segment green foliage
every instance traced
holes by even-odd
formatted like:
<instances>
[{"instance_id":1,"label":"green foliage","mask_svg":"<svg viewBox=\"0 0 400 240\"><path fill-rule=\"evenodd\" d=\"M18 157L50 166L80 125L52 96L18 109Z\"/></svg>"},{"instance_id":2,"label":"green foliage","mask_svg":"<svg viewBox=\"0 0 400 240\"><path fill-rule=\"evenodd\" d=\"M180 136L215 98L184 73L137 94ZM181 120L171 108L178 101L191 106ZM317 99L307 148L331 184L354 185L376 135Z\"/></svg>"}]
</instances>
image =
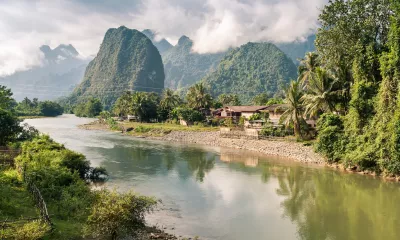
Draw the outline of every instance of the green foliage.
<instances>
[{"instance_id":1,"label":"green foliage","mask_svg":"<svg viewBox=\"0 0 400 240\"><path fill-rule=\"evenodd\" d=\"M327 71L319 67L318 67L313 70L312 74L308 78L302 79L303 83L306 82L307 92L302 98L303 103L305 107L305 115L312 117L316 117L319 113L323 112L327 112L331 113L335 110L335 106L334 98L335 92L333 91L333 87L336 81L331 77Z\"/></svg>"},{"instance_id":2,"label":"green foliage","mask_svg":"<svg viewBox=\"0 0 400 240\"><path fill-rule=\"evenodd\" d=\"M139 92L135 92L132 96L132 104L131 102L133 116L134 115L139 118L140 122L147 122L153 119L157 119L157 109L160 101L158 95L154 93Z\"/></svg>"},{"instance_id":3,"label":"green foliage","mask_svg":"<svg viewBox=\"0 0 400 240\"><path fill-rule=\"evenodd\" d=\"M193 85L204 77L215 68L226 53L206 54L199 54L192 51L193 42L184 35L179 40L177 45L162 54L165 72L165 86L172 89L178 89Z\"/></svg>"},{"instance_id":4,"label":"green foliage","mask_svg":"<svg viewBox=\"0 0 400 240\"><path fill-rule=\"evenodd\" d=\"M260 120L262 119L262 115L260 113L256 113L252 115L249 117L250 122L251 121L258 120Z\"/></svg>"},{"instance_id":5,"label":"green foliage","mask_svg":"<svg viewBox=\"0 0 400 240\"><path fill-rule=\"evenodd\" d=\"M267 93L263 93L256 95L252 100L252 104L258 106L266 105L266 104L268 101L270 97Z\"/></svg>"},{"instance_id":6,"label":"green foliage","mask_svg":"<svg viewBox=\"0 0 400 240\"><path fill-rule=\"evenodd\" d=\"M280 98L272 98L268 99L268 100L265 105L269 106L275 104L284 104L284 100Z\"/></svg>"},{"instance_id":7,"label":"green foliage","mask_svg":"<svg viewBox=\"0 0 400 240\"><path fill-rule=\"evenodd\" d=\"M94 98L90 97L86 102L83 102L77 105L74 110L75 115L79 117L87 117L92 118L97 116L102 112L103 108L103 107L99 99L98 98Z\"/></svg>"},{"instance_id":8,"label":"green foliage","mask_svg":"<svg viewBox=\"0 0 400 240\"><path fill-rule=\"evenodd\" d=\"M234 127L233 119L231 118L225 118L224 120L224 124L226 127L230 127L230 128Z\"/></svg>"},{"instance_id":9,"label":"green foliage","mask_svg":"<svg viewBox=\"0 0 400 240\"><path fill-rule=\"evenodd\" d=\"M181 119L186 121L194 123L195 122L199 122L204 120L204 115L198 111L191 108L183 107L179 107L174 109L171 111L171 118L177 120Z\"/></svg>"},{"instance_id":10,"label":"green foliage","mask_svg":"<svg viewBox=\"0 0 400 240\"><path fill-rule=\"evenodd\" d=\"M151 212L157 204L156 200L152 198L137 195L130 192L122 194L112 191L103 190L97 193L98 199L92 208L91 213L87 221L87 224L85 229L86 235L99 239L117 239L122 237L135 235L137 231L143 228L145 219L144 218L145 214Z\"/></svg>"},{"instance_id":11,"label":"green foliage","mask_svg":"<svg viewBox=\"0 0 400 240\"><path fill-rule=\"evenodd\" d=\"M239 120L238 125L242 127L244 126L246 118L242 116L239 118Z\"/></svg>"},{"instance_id":12,"label":"green foliage","mask_svg":"<svg viewBox=\"0 0 400 240\"><path fill-rule=\"evenodd\" d=\"M117 29L113 28L107 31L99 51L96 56L89 64L87 68L82 82L67 99L62 102L77 104L84 102L91 97L95 96L99 98L105 109L110 109L115 102L126 90L150 92L154 91L160 93L164 87L164 69L161 57L157 49L145 35L138 31L121 26Z\"/></svg>"},{"instance_id":13,"label":"green foliage","mask_svg":"<svg viewBox=\"0 0 400 240\"><path fill-rule=\"evenodd\" d=\"M20 121L18 120L16 116L9 111L2 109L0 109L0 146L4 146L8 143L17 139L19 133L20 133L22 129L20 125Z\"/></svg>"},{"instance_id":14,"label":"green foliage","mask_svg":"<svg viewBox=\"0 0 400 240\"><path fill-rule=\"evenodd\" d=\"M222 94L218 96L218 101L224 106L237 106L241 105L240 102L238 95L234 94Z\"/></svg>"},{"instance_id":15,"label":"green foliage","mask_svg":"<svg viewBox=\"0 0 400 240\"><path fill-rule=\"evenodd\" d=\"M63 111L63 108L57 103L50 101L42 101L44 102L40 102L38 106L40 114L43 116L55 116L62 115Z\"/></svg>"},{"instance_id":16,"label":"green foliage","mask_svg":"<svg viewBox=\"0 0 400 240\"><path fill-rule=\"evenodd\" d=\"M287 110L281 115L280 121L284 123L286 127L293 126L296 137L303 138L303 133L301 130L301 125L303 125L305 121L303 117L304 109L301 101L303 94L301 87L299 82L292 81L289 86L286 90L286 102L288 106Z\"/></svg>"},{"instance_id":17,"label":"green foliage","mask_svg":"<svg viewBox=\"0 0 400 240\"><path fill-rule=\"evenodd\" d=\"M343 122L340 116L332 114L322 114L317 123L318 138L315 146L316 151L326 156L329 162L336 162L340 160L343 156L345 152L344 139L344 129Z\"/></svg>"},{"instance_id":18,"label":"green foliage","mask_svg":"<svg viewBox=\"0 0 400 240\"><path fill-rule=\"evenodd\" d=\"M33 221L23 225L22 227L17 228L13 234L12 235L12 239L19 240L38 240L43 238L50 230L50 226L40 221Z\"/></svg>"},{"instance_id":19,"label":"green foliage","mask_svg":"<svg viewBox=\"0 0 400 240\"><path fill-rule=\"evenodd\" d=\"M64 111L63 107L59 104L55 102L49 101L39 101L36 97L32 100L28 99L30 98L25 97L21 102L19 102L15 108L16 111L19 116L47 116L52 117L60 115L62 115Z\"/></svg>"},{"instance_id":20,"label":"green foliage","mask_svg":"<svg viewBox=\"0 0 400 240\"><path fill-rule=\"evenodd\" d=\"M198 110L208 108L212 105L212 98L207 89L204 83L198 83L191 87L190 87L187 93L186 98L188 107L193 108Z\"/></svg>"},{"instance_id":21,"label":"green foliage","mask_svg":"<svg viewBox=\"0 0 400 240\"><path fill-rule=\"evenodd\" d=\"M215 97L224 93L228 94L237 94L242 104L246 104L250 103L255 95L263 93L270 95L277 93L280 88L291 80L297 78L297 69L293 62L280 50L275 45L268 43L248 43L240 47L232 50L226 54L219 64L215 71L206 76L202 81L210 88L212 96Z\"/></svg>"},{"instance_id":22,"label":"green foliage","mask_svg":"<svg viewBox=\"0 0 400 240\"><path fill-rule=\"evenodd\" d=\"M261 137L262 136L273 137L283 137L293 135L293 132L284 128L285 127L278 126L274 126L270 124L266 125L265 125L260 132Z\"/></svg>"},{"instance_id":23,"label":"green foliage","mask_svg":"<svg viewBox=\"0 0 400 240\"><path fill-rule=\"evenodd\" d=\"M6 88L6 86L4 86L0 85L0 109L9 110L11 110L13 103L14 99L13 101L12 95L13 95L10 89Z\"/></svg>"}]
</instances>

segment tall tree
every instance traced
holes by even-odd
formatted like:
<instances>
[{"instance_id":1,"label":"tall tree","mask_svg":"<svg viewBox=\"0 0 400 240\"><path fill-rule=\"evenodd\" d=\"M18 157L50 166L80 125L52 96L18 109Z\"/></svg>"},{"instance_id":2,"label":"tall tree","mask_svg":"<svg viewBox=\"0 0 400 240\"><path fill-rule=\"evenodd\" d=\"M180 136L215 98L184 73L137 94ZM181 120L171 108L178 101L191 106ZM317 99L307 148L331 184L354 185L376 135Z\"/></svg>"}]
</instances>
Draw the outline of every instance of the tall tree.
<instances>
[{"instance_id":1,"label":"tall tree","mask_svg":"<svg viewBox=\"0 0 400 240\"><path fill-rule=\"evenodd\" d=\"M14 101L12 97L13 94L12 93L10 89L6 88L6 86L4 86L0 85L0 109L7 109L9 110L11 108Z\"/></svg>"},{"instance_id":2,"label":"tall tree","mask_svg":"<svg viewBox=\"0 0 400 240\"><path fill-rule=\"evenodd\" d=\"M171 89L168 88L163 91L160 103L160 106L165 109L169 109L170 110L176 107L180 104L181 100L179 96Z\"/></svg>"},{"instance_id":3,"label":"tall tree","mask_svg":"<svg viewBox=\"0 0 400 240\"><path fill-rule=\"evenodd\" d=\"M157 118L157 106L159 103L159 99L158 101L157 96L152 94L153 93L139 92L135 92L132 96L132 112L135 116L139 118L140 122L145 121L149 121L149 120Z\"/></svg>"},{"instance_id":4,"label":"tall tree","mask_svg":"<svg viewBox=\"0 0 400 240\"><path fill-rule=\"evenodd\" d=\"M335 109L334 96L336 93L333 89L335 82L328 72L324 69L317 67L314 72L314 76L308 81L307 85L307 93L300 99L304 102L305 110L305 114L311 117L316 117L320 112L325 112L332 113Z\"/></svg>"},{"instance_id":5,"label":"tall tree","mask_svg":"<svg viewBox=\"0 0 400 240\"><path fill-rule=\"evenodd\" d=\"M193 86L189 88L186 98L189 107L196 109L209 108L212 104L212 98L210 94L208 93L204 83L200 82L202 83L198 83Z\"/></svg>"},{"instance_id":6,"label":"tall tree","mask_svg":"<svg viewBox=\"0 0 400 240\"><path fill-rule=\"evenodd\" d=\"M288 127L293 124L295 135L298 137L302 137L301 126L304 122L303 115L304 112L301 100L303 93L299 82L295 81L292 81L289 86L286 90L286 98L285 100L288 105L288 109L282 114L280 121L281 121Z\"/></svg>"},{"instance_id":7,"label":"tall tree","mask_svg":"<svg viewBox=\"0 0 400 240\"><path fill-rule=\"evenodd\" d=\"M318 57L318 54L314 52L310 52L306 54L304 58L300 60L299 73L298 81L304 86L306 86L309 81L314 77L316 70L320 65Z\"/></svg>"},{"instance_id":8,"label":"tall tree","mask_svg":"<svg viewBox=\"0 0 400 240\"><path fill-rule=\"evenodd\" d=\"M131 113L132 109L132 93L130 92L126 92L120 97L119 97L113 107L113 112L119 116L126 116Z\"/></svg>"}]
</instances>

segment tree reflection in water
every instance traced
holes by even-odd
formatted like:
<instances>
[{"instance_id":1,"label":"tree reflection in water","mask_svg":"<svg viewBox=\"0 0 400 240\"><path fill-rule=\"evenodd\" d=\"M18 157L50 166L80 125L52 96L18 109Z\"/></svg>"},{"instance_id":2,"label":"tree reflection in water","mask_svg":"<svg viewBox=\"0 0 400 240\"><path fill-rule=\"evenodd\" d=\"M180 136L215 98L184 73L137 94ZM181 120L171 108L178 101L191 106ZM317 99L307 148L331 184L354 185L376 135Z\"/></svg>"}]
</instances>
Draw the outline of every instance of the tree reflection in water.
<instances>
[{"instance_id":1,"label":"tree reflection in water","mask_svg":"<svg viewBox=\"0 0 400 240\"><path fill-rule=\"evenodd\" d=\"M400 222L400 212L398 204L400 200L400 189L398 184L385 182L373 179L367 177L350 174L344 174L327 170L312 170L304 168L297 168L283 167L280 174L277 177L280 185L276 191L278 195L286 197L282 204L285 216L289 217L298 227L298 235L302 239L397 239L400 235L400 229L398 225ZM382 196L392 196L391 198Z\"/></svg>"}]
</instances>

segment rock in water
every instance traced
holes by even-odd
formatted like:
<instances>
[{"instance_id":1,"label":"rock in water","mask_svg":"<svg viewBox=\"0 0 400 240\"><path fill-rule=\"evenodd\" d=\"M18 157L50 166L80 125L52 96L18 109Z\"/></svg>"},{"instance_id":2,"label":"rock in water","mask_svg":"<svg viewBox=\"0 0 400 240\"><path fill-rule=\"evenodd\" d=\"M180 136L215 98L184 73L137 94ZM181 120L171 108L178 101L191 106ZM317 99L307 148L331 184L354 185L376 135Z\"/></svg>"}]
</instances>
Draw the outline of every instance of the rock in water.
<instances>
[{"instance_id":1,"label":"rock in water","mask_svg":"<svg viewBox=\"0 0 400 240\"><path fill-rule=\"evenodd\" d=\"M162 60L158 50L144 34L138 31L121 26L117 29L113 28L107 31L97 56L90 62L87 68L82 82L74 91L68 100L72 104L80 102L92 96L99 98L106 109L109 109L113 104L124 92L129 91L162 92L164 85L164 70Z\"/></svg>"},{"instance_id":2,"label":"rock in water","mask_svg":"<svg viewBox=\"0 0 400 240\"><path fill-rule=\"evenodd\" d=\"M262 93L266 93L272 96L291 80L297 79L297 68L288 56L273 44L269 43L248 43L240 47L232 50L226 54L219 64L216 70L206 76L203 80L209 87L213 96L217 97L221 94L225 93L230 94L237 94L243 104L247 104L251 102L252 98L258 94Z\"/></svg>"}]
</instances>

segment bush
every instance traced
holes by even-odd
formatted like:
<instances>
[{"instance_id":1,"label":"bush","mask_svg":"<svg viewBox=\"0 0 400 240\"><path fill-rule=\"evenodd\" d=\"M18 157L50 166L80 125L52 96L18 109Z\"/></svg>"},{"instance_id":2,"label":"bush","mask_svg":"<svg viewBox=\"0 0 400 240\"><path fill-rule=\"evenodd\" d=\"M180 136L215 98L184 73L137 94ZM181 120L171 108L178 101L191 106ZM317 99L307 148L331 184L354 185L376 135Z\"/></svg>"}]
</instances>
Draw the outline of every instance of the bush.
<instances>
[{"instance_id":1,"label":"bush","mask_svg":"<svg viewBox=\"0 0 400 240\"><path fill-rule=\"evenodd\" d=\"M249 117L250 122L251 121L258 120L260 120L262 119L262 117L260 113L256 113L252 115Z\"/></svg>"},{"instance_id":2,"label":"bush","mask_svg":"<svg viewBox=\"0 0 400 240\"><path fill-rule=\"evenodd\" d=\"M14 115L9 111L5 111L7 110L0 109L0 146L5 146L8 142L13 141L17 138L18 134L19 133L20 133L22 129L20 125L20 122L15 115Z\"/></svg>"},{"instance_id":3,"label":"bush","mask_svg":"<svg viewBox=\"0 0 400 240\"><path fill-rule=\"evenodd\" d=\"M145 226L145 214L151 212L157 204L156 200L152 198L136 195L130 192L124 194L120 194L114 191L101 190L103 191L98 192L97 200L91 210L91 214L88 218L85 230L86 235L96 238L108 238L115 239L135 234L139 230Z\"/></svg>"},{"instance_id":4,"label":"bush","mask_svg":"<svg viewBox=\"0 0 400 240\"><path fill-rule=\"evenodd\" d=\"M180 119L191 122L199 122L204 120L204 118L203 114L196 110L190 108L184 107L180 107L173 109L170 114L172 119L178 120Z\"/></svg>"},{"instance_id":5,"label":"bush","mask_svg":"<svg viewBox=\"0 0 400 240\"><path fill-rule=\"evenodd\" d=\"M344 142L343 121L339 116L332 114L323 114L318 121L317 124L318 137L315 146L316 151L320 153L327 157L329 163L336 162L340 160L345 150L343 142Z\"/></svg>"},{"instance_id":6,"label":"bush","mask_svg":"<svg viewBox=\"0 0 400 240\"><path fill-rule=\"evenodd\" d=\"M283 137L291 135L293 135L294 134L290 132L285 129L285 127L281 126L266 125L266 127L265 125L261 131L260 130L260 135L264 136L279 137Z\"/></svg>"},{"instance_id":7,"label":"bush","mask_svg":"<svg viewBox=\"0 0 400 240\"><path fill-rule=\"evenodd\" d=\"M35 240L42 239L46 234L46 233L50 231L50 227L46 224L40 221L33 221L23 225L23 226L16 229L13 235L12 239L19 240Z\"/></svg>"}]
</instances>

